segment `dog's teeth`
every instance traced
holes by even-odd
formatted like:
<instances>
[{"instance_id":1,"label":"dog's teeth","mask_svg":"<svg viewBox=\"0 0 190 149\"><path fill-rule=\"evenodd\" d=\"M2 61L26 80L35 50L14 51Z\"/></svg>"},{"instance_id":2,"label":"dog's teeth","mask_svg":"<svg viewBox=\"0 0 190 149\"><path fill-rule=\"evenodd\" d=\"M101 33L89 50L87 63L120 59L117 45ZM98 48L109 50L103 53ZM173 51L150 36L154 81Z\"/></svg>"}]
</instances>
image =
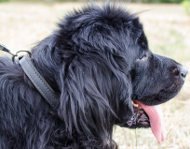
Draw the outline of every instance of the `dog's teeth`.
<instances>
[{"instance_id":1,"label":"dog's teeth","mask_svg":"<svg viewBox=\"0 0 190 149\"><path fill-rule=\"evenodd\" d=\"M139 107L137 106L139 105L133 102L133 106L135 107Z\"/></svg>"}]
</instances>

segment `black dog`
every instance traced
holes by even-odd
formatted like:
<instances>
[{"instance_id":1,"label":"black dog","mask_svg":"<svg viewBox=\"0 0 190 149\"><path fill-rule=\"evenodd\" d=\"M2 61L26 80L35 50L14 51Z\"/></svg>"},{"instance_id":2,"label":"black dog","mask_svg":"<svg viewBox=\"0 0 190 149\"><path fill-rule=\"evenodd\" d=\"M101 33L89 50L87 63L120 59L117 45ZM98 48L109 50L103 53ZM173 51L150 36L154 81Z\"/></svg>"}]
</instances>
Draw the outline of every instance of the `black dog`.
<instances>
[{"instance_id":1,"label":"black dog","mask_svg":"<svg viewBox=\"0 0 190 149\"><path fill-rule=\"evenodd\" d=\"M107 149L118 148L112 139L112 129L115 124L132 128L149 126L148 117L144 114L145 123L138 122L141 116L134 118L137 114L134 112L132 101L139 101L147 105L156 105L165 102L173 97L178 93L182 86L187 72L182 66L173 60L168 58L153 54L149 49L146 37L143 31L143 27L139 22L137 17L119 8L108 6L101 8L95 6L84 9L66 17L59 25L59 29L38 44L31 52L31 59L38 70L59 96L57 100L60 106L55 110L47 103L25 74L19 64L12 62L10 58L0 58L0 149Z\"/></svg>"}]
</instances>

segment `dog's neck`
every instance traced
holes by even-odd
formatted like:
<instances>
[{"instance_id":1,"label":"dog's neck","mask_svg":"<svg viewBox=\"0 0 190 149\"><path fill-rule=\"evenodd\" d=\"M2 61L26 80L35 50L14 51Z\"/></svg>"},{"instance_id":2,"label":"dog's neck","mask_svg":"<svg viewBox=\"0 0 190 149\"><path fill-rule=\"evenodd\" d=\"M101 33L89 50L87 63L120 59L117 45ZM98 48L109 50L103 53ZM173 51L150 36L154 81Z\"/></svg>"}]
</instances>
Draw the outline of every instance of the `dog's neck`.
<instances>
[{"instance_id":1,"label":"dog's neck","mask_svg":"<svg viewBox=\"0 0 190 149\"><path fill-rule=\"evenodd\" d=\"M58 93L59 91L58 85L59 79L59 66L55 63L53 59L54 59L52 55L50 55L51 53L51 51L45 51L43 48L39 50L32 50L31 57L31 59L34 64L36 68L39 72L44 78L47 82L53 89L54 91Z\"/></svg>"}]
</instances>

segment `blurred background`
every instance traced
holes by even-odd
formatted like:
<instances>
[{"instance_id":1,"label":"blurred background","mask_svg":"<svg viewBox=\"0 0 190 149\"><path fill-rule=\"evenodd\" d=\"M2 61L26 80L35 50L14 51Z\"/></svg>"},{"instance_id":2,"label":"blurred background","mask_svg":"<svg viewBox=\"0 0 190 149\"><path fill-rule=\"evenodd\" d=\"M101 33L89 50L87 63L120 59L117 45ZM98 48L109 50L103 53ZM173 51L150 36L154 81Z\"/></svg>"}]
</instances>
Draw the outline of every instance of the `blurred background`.
<instances>
[{"instance_id":1,"label":"blurred background","mask_svg":"<svg viewBox=\"0 0 190 149\"><path fill-rule=\"evenodd\" d=\"M113 1L114 5L121 6L133 13L142 12L138 14L141 21L144 25L145 32L148 38L150 47L152 51L162 55L170 57L182 63L190 71L190 0L126 0L120 1L116 0ZM79 9L90 4L90 1L78 0L32 0L0 0L0 42L3 43L14 52L20 50L29 50L39 41L53 32L56 27L56 23L67 14L75 9ZM166 141L160 144L158 144L150 129L140 129L132 130L115 127L114 132L114 139L119 145L119 149L190 149L190 75L188 75L184 86L179 95L172 100L166 103L161 106L163 113L166 129ZM105 1L96 1L95 4L102 5L106 3ZM6 54L1 52L0 55Z\"/></svg>"}]
</instances>

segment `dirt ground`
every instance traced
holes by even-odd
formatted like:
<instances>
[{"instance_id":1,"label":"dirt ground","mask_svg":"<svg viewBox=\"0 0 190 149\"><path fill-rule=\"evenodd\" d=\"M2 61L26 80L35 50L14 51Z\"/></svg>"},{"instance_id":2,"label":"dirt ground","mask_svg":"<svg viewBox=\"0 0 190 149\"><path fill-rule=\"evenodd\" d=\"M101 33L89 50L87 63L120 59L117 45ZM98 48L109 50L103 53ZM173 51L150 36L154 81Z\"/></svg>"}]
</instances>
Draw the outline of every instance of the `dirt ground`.
<instances>
[{"instance_id":1,"label":"dirt ground","mask_svg":"<svg viewBox=\"0 0 190 149\"><path fill-rule=\"evenodd\" d=\"M0 42L5 44L14 52L23 49L30 49L39 41L48 35L51 34L56 27L56 23L63 17L73 11L73 8L77 9L88 5L88 3L26 3L12 2L10 3L0 3ZM118 2L115 5L124 7L131 12L137 14L144 25L144 28L149 41L150 47L152 51L175 59L187 67L190 73L190 16L187 15L181 5L148 5L124 3ZM190 149L190 114L189 116L190 108L190 75L188 75L185 85L179 95L172 100L162 105L161 106L163 112L166 129L166 141L160 144L157 143L150 129L142 129L132 130L115 127L114 134L114 139L119 145L120 149L124 149L128 148L133 149Z\"/></svg>"}]
</instances>

